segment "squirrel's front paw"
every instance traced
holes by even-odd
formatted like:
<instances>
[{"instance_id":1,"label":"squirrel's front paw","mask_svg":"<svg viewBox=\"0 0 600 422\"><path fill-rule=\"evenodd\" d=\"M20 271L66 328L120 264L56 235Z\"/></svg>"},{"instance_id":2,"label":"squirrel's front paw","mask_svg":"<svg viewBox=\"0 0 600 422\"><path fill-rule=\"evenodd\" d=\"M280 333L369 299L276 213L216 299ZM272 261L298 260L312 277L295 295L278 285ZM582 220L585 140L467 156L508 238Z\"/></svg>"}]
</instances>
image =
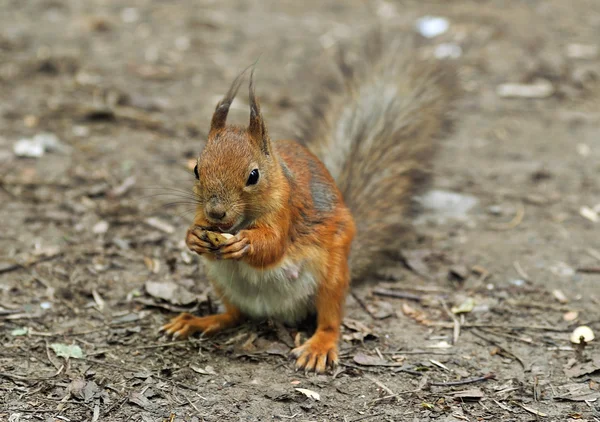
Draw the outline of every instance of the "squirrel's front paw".
<instances>
[{"instance_id":1,"label":"squirrel's front paw","mask_svg":"<svg viewBox=\"0 0 600 422\"><path fill-rule=\"evenodd\" d=\"M186 236L186 244L190 250L200 255L207 254L214 254L216 251L218 249L205 239L204 229L194 226L193 226L188 229Z\"/></svg>"},{"instance_id":2,"label":"squirrel's front paw","mask_svg":"<svg viewBox=\"0 0 600 422\"><path fill-rule=\"evenodd\" d=\"M317 373L324 373L328 367L334 367L338 365L337 337L325 332L317 332L307 341L303 345L292 350L291 355L297 358L296 363L296 369L303 369L307 372L314 370Z\"/></svg>"},{"instance_id":3,"label":"squirrel's front paw","mask_svg":"<svg viewBox=\"0 0 600 422\"><path fill-rule=\"evenodd\" d=\"M238 260L244 258L251 250L251 245L246 230L242 230L234 236L221 245L221 247L217 250L215 255L217 259L231 259Z\"/></svg>"}]
</instances>

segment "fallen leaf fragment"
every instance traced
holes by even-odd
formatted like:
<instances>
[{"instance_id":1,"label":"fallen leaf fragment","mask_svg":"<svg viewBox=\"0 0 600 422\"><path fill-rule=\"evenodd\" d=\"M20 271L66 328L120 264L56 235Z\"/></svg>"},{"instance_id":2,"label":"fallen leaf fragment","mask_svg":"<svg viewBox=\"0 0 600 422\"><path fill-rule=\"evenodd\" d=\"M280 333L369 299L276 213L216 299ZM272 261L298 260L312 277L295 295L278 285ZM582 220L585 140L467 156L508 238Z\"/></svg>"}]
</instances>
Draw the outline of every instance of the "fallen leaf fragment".
<instances>
[{"instance_id":1,"label":"fallen leaf fragment","mask_svg":"<svg viewBox=\"0 0 600 422\"><path fill-rule=\"evenodd\" d=\"M153 410L155 406L152 402L141 393L139 392L131 392L130 396L129 397L129 402L133 403L142 408L145 410Z\"/></svg>"},{"instance_id":2,"label":"fallen leaf fragment","mask_svg":"<svg viewBox=\"0 0 600 422\"><path fill-rule=\"evenodd\" d=\"M148 281L145 285L146 292L153 297L164 300L175 305L188 305L196 300L196 296L183 287L171 281L163 282L158 282Z\"/></svg>"},{"instance_id":3,"label":"fallen leaf fragment","mask_svg":"<svg viewBox=\"0 0 600 422\"><path fill-rule=\"evenodd\" d=\"M343 325L347 328L353 331L352 333L347 333L342 336L344 341L360 341L362 342L365 338L370 337L376 338L378 336L373 333L371 329L361 322L359 321L348 318L344 318Z\"/></svg>"},{"instance_id":4,"label":"fallen leaf fragment","mask_svg":"<svg viewBox=\"0 0 600 422\"><path fill-rule=\"evenodd\" d=\"M505 98L546 98L551 96L555 91L552 83L546 80L541 79L531 84L507 83L499 85L496 91L498 96Z\"/></svg>"},{"instance_id":5,"label":"fallen leaf fragment","mask_svg":"<svg viewBox=\"0 0 600 422\"><path fill-rule=\"evenodd\" d=\"M307 397L313 399L317 401L320 401L320 397L319 393L316 392L308 389L300 388L295 388L295 390L303 394Z\"/></svg>"},{"instance_id":6,"label":"fallen leaf fragment","mask_svg":"<svg viewBox=\"0 0 600 422\"><path fill-rule=\"evenodd\" d=\"M481 389L477 388L472 388L474 389L463 390L465 391L459 391L454 393L453 396L455 399L459 399L462 401L475 400L479 400L483 398L484 397L484 393Z\"/></svg>"},{"instance_id":7,"label":"fallen leaf fragment","mask_svg":"<svg viewBox=\"0 0 600 422\"><path fill-rule=\"evenodd\" d=\"M50 345L50 346L58 357L82 359L83 357L83 352L81 348L77 345L68 345L60 343L54 343Z\"/></svg>"},{"instance_id":8,"label":"fallen leaf fragment","mask_svg":"<svg viewBox=\"0 0 600 422\"><path fill-rule=\"evenodd\" d=\"M585 218L594 223L597 223L600 219L597 212L591 208L587 206L582 206L580 209L580 215Z\"/></svg>"},{"instance_id":9,"label":"fallen leaf fragment","mask_svg":"<svg viewBox=\"0 0 600 422\"><path fill-rule=\"evenodd\" d=\"M29 333L29 329L26 327L24 328L20 328L12 330L11 333L12 336L24 336L28 334Z\"/></svg>"},{"instance_id":10,"label":"fallen leaf fragment","mask_svg":"<svg viewBox=\"0 0 600 422\"><path fill-rule=\"evenodd\" d=\"M405 303L403 304L402 305L402 312L407 316L422 324L427 325L431 324L430 323L425 312L416 309Z\"/></svg>"},{"instance_id":11,"label":"fallen leaf fragment","mask_svg":"<svg viewBox=\"0 0 600 422\"><path fill-rule=\"evenodd\" d=\"M575 362L571 362L567 364L564 370L565 375L570 378L577 378L586 375L592 374L596 372L600 371L600 358L595 360L579 363Z\"/></svg>"},{"instance_id":12,"label":"fallen leaf fragment","mask_svg":"<svg viewBox=\"0 0 600 422\"><path fill-rule=\"evenodd\" d=\"M569 384L557 387L558 395L554 396L554 400L581 401L597 401L600 397L600 392L596 391L593 391L587 383L583 384L577 383Z\"/></svg>"},{"instance_id":13,"label":"fallen leaf fragment","mask_svg":"<svg viewBox=\"0 0 600 422\"><path fill-rule=\"evenodd\" d=\"M191 369L195 372L202 375L217 375L213 367L209 365L207 365L204 369L193 365L190 365L190 369Z\"/></svg>"},{"instance_id":14,"label":"fallen leaf fragment","mask_svg":"<svg viewBox=\"0 0 600 422\"><path fill-rule=\"evenodd\" d=\"M471 312L474 308L475 307L475 303L474 299L470 298L468 298L462 303L459 306L455 306L451 308L452 313L457 314L463 313L467 313Z\"/></svg>"},{"instance_id":15,"label":"fallen leaf fragment","mask_svg":"<svg viewBox=\"0 0 600 422\"><path fill-rule=\"evenodd\" d=\"M542 417L547 417L548 415L543 413L538 410L535 409L521 404L521 407L525 410L535 415Z\"/></svg>"},{"instance_id":16,"label":"fallen leaf fragment","mask_svg":"<svg viewBox=\"0 0 600 422\"><path fill-rule=\"evenodd\" d=\"M390 367L399 366L403 365L399 363L392 363L380 358L381 357L367 355L363 353L357 353L353 358L354 362L360 365L365 366L386 366Z\"/></svg>"},{"instance_id":17,"label":"fallen leaf fragment","mask_svg":"<svg viewBox=\"0 0 600 422\"><path fill-rule=\"evenodd\" d=\"M146 224L152 227L162 231L169 234L174 233L175 229L173 226L157 218L153 217L144 220Z\"/></svg>"}]
</instances>

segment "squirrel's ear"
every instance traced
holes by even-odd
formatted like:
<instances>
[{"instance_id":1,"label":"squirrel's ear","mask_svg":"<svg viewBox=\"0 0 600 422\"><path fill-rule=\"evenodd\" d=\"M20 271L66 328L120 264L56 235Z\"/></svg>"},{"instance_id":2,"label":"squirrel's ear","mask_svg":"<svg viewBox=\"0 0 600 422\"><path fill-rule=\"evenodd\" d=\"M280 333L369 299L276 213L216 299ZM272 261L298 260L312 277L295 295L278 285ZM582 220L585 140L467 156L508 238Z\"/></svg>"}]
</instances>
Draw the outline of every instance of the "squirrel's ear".
<instances>
[{"instance_id":1,"label":"squirrel's ear","mask_svg":"<svg viewBox=\"0 0 600 422\"><path fill-rule=\"evenodd\" d=\"M270 143L267 131L260 109L259 103L255 95L253 78L254 66L250 74L249 91L250 115L250 119L248 131L250 136L258 145L265 155L270 155Z\"/></svg>"},{"instance_id":2,"label":"squirrel's ear","mask_svg":"<svg viewBox=\"0 0 600 422\"><path fill-rule=\"evenodd\" d=\"M225 126L229 109L240 87L244 75L250 67L249 66L241 72L233 81L226 95L221 99L217 105L211 121L210 133L213 133L224 128Z\"/></svg>"}]
</instances>

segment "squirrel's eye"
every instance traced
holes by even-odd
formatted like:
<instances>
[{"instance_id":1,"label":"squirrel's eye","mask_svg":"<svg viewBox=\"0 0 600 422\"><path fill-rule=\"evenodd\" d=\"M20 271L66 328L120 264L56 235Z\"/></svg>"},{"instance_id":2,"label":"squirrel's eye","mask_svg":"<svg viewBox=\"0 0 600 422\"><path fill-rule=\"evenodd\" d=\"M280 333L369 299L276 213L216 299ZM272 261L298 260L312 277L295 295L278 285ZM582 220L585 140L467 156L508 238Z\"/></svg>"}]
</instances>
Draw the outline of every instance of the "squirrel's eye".
<instances>
[{"instance_id":1,"label":"squirrel's eye","mask_svg":"<svg viewBox=\"0 0 600 422\"><path fill-rule=\"evenodd\" d=\"M194 168L194 172L196 179L198 179L199 181L199 177L198 166L197 164Z\"/></svg>"},{"instance_id":2,"label":"squirrel's eye","mask_svg":"<svg viewBox=\"0 0 600 422\"><path fill-rule=\"evenodd\" d=\"M248 178L246 186L254 185L258 182L259 178L259 173L258 169L253 169L255 170L252 170Z\"/></svg>"}]
</instances>

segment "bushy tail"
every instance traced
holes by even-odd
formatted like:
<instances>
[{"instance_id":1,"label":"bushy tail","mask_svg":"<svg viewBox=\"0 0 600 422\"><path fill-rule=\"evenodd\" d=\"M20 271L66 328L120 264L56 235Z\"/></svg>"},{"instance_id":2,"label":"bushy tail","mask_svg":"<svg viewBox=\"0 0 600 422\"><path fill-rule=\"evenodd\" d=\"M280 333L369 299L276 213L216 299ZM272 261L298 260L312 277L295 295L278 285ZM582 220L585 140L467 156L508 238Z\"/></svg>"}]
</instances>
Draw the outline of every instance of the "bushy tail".
<instances>
[{"instance_id":1,"label":"bushy tail","mask_svg":"<svg viewBox=\"0 0 600 422\"><path fill-rule=\"evenodd\" d=\"M324 163L335 179L356 221L357 233L350 259L353 280L365 278L374 267L384 264L390 258L399 254L406 229L413 198L429 181L437 142L452 126L453 104L460 91L457 78L452 66L445 62L427 61L418 57L413 38L408 37L386 40L380 31L375 31L365 38L360 49L341 48L332 70L309 102L310 107L302 117L298 136Z\"/></svg>"}]
</instances>

